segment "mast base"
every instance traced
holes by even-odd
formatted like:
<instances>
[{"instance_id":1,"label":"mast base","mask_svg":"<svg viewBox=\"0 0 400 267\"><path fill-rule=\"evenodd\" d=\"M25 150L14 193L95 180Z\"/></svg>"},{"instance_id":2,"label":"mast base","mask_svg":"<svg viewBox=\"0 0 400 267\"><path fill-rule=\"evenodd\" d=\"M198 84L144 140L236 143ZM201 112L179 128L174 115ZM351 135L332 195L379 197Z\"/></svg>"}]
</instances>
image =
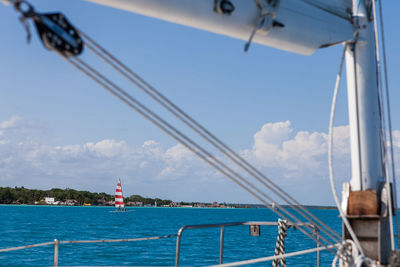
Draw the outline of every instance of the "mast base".
<instances>
[{"instance_id":1,"label":"mast base","mask_svg":"<svg viewBox=\"0 0 400 267\"><path fill-rule=\"evenodd\" d=\"M390 235L389 218L378 215L349 215L345 217L347 217L356 235L365 254L365 256L373 260L382 265L388 265L390 261L391 249L390 238L386 238ZM344 240L352 238L343 224L343 236Z\"/></svg>"},{"instance_id":2,"label":"mast base","mask_svg":"<svg viewBox=\"0 0 400 267\"><path fill-rule=\"evenodd\" d=\"M345 213L348 220L359 241L364 252L365 256L375 261L379 264L384 266L389 264L391 260L391 254L392 252L390 234L390 221L387 202L382 196L384 193L384 184L380 184L380 190L350 191L347 196L347 200ZM343 223L342 227L343 240L352 239L345 225Z\"/></svg>"}]
</instances>

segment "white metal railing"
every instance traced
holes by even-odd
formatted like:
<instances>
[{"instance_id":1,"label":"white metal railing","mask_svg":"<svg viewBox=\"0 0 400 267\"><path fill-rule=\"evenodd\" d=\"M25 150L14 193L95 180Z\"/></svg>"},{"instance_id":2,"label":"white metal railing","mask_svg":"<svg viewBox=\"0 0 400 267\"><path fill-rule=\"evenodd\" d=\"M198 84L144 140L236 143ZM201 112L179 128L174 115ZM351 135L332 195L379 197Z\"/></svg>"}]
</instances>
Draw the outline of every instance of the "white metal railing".
<instances>
[{"instance_id":1,"label":"white metal railing","mask_svg":"<svg viewBox=\"0 0 400 267\"><path fill-rule=\"evenodd\" d=\"M175 261L175 266L179 266L180 247L182 235L185 230L197 229L212 228L220 228L220 235L219 258L219 265L223 264L223 255L224 241L225 227L239 226L243 225L254 226L277 226L278 224L277 222L263 221L248 221L244 222L239 222L225 223L215 224L193 225L187 225L180 228L177 234L176 248ZM315 225L308 223L300 223L298 224L288 223L289 226L294 227L302 226L307 225L313 228L316 236L317 242L317 248L314 250L317 254L317 267L320 267L320 250L326 249L325 247L321 249L319 246L319 229ZM273 255L272 258L273 261Z\"/></svg>"},{"instance_id":2,"label":"white metal railing","mask_svg":"<svg viewBox=\"0 0 400 267\"><path fill-rule=\"evenodd\" d=\"M62 241L55 239L51 242L48 242L31 245L15 247L10 248L0 249L0 252L6 252L25 249L35 247L40 247L45 246L54 245L54 249L53 266L55 267L59 266L58 265L59 252L58 254L60 244L67 244L90 243L103 243L126 242L133 242L149 240L154 240L166 238L169 238L177 236L177 233L172 235L159 236L151 237L140 238L128 239L116 239L94 240L80 240L66 241Z\"/></svg>"},{"instance_id":3,"label":"white metal railing","mask_svg":"<svg viewBox=\"0 0 400 267\"><path fill-rule=\"evenodd\" d=\"M53 266L57 267L59 259L59 246L62 244L105 243L126 242L134 242L150 240L155 240L167 238L177 237L175 256L175 266L179 266L180 247L181 245L182 235L185 230L212 228L220 228L219 264L223 266L235 266L260 262L273 260L276 258L288 257L310 253L317 252L317 267L320 267L320 251L328 248L319 246L319 230L315 225L307 223L299 224L288 224L289 226L296 227L306 225L313 227L317 240L317 248L290 253L284 255L267 257L231 263L223 264L223 254L224 242L225 228L229 227L245 225L252 226L277 226L278 222L256 221L247 221L245 222L237 222L214 224L192 225L187 225L180 228L176 234L150 237L126 239L114 239L92 240L82 240L62 241L54 238L54 241L30 245L22 246L0 249L0 252L7 252L36 247L42 247L52 245L54 246Z\"/></svg>"},{"instance_id":4,"label":"white metal railing","mask_svg":"<svg viewBox=\"0 0 400 267\"><path fill-rule=\"evenodd\" d=\"M323 250L324 250L340 246L342 244L333 244L335 245L331 245L324 247L320 247L309 249L294 252L283 254L285 255L278 255L272 256L253 259L234 262L209 266L210 267L224 267L239 266L252 264L270 261L272 261L276 259L286 258L307 254L317 252L317 253Z\"/></svg>"}]
</instances>

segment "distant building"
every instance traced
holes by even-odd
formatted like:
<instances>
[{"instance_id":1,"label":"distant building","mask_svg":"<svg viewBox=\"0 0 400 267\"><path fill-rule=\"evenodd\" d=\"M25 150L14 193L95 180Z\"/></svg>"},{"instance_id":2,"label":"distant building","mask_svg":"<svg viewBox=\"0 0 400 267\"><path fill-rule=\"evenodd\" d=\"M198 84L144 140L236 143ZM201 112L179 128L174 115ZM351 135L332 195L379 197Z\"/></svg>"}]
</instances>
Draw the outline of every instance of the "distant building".
<instances>
[{"instance_id":1,"label":"distant building","mask_svg":"<svg viewBox=\"0 0 400 267\"><path fill-rule=\"evenodd\" d=\"M65 204L69 206L73 206L77 204L79 202L77 200L73 199L66 199Z\"/></svg>"},{"instance_id":2,"label":"distant building","mask_svg":"<svg viewBox=\"0 0 400 267\"><path fill-rule=\"evenodd\" d=\"M45 199L44 200L46 204L51 204L51 205L55 204L55 198L53 197L45 197Z\"/></svg>"}]
</instances>

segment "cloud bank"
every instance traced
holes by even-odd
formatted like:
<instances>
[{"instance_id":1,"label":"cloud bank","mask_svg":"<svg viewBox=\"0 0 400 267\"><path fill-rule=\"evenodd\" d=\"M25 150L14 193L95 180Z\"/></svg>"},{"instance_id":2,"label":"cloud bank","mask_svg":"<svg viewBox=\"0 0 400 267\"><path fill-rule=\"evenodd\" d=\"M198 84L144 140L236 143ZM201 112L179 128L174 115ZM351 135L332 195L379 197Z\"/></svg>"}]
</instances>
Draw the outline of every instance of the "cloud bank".
<instances>
[{"instance_id":1,"label":"cloud bank","mask_svg":"<svg viewBox=\"0 0 400 267\"><path fill-rule=\"evenodd\" d=\"M112 193L115 181L118 177L122 178L126 194L141 194L147 196L157 196L174 200L197 201L257 202L246 193L179 144L167 148L154 140L148 140L138 147L133 147L123 140L111 139L92 141L82 144L74 144L59 146L51 146L39 138L37 130L43 128L42 124L30 122L17 115L0 123L0 186L24 186L30 188L40 188L65 187L97 191L104 191ZM238 152L269 177L302 202L310 204L333 204L328 181L327 150L328 134L323 132L294 131L289 121L264 124L254 135L253 147ZM335 127L335 141L334 158L338 185L350 178L350 163L348 126ZM400 145L400 131L393 131L395 151L398 156Z\"/></svg>"}]
</instances>

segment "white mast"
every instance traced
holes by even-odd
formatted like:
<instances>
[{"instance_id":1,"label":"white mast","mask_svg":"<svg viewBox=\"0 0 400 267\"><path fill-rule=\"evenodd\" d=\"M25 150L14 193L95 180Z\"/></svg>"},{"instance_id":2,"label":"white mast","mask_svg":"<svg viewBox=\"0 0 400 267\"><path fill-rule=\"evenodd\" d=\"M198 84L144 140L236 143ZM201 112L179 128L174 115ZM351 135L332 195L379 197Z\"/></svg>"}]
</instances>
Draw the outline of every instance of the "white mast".
<instances>
[{"instance_id":1,"label":"white mast","mask_svg":"<svg viewBox=\"0 0 400 267\"><path fill-rule=\"evenodd\" d=\"M391 223L388 199L388 193L383 193L385 179L384 172L382 149L384 145L382 138L382 121L380 107L375 35L371 1L353 0L353 15L355 42L347 46L346 55L346 61L348 96L348 103L351 149L352 175L350 183L350 194L348 198L343 200L348 208L348 218L363 249L366 256L378 261L384 265L388 264L394 241L390 239ZM344 229L344 238L349 238L348 231Z\"/></svg>"},{"instance_id":2,"label":"white mast","mask_svg":"<svg viewBox=\"0 0 400 267\"><path fill-rule=\"evenodd\" d=\"M378 190L381 182L383 182L383 173L380 132L381 128L381 122L379 106L377 68L375 54L375 43L373 22L369 20L370 16L364 3L358 4L359 0L354 0L353 12L359 25L357 41L354 45L347 48L346 55L347 82L348 92L348 103L350 127L352 167L351 189L355 191L372 189L373 190Z\"/></svg>"}]
</instances>

